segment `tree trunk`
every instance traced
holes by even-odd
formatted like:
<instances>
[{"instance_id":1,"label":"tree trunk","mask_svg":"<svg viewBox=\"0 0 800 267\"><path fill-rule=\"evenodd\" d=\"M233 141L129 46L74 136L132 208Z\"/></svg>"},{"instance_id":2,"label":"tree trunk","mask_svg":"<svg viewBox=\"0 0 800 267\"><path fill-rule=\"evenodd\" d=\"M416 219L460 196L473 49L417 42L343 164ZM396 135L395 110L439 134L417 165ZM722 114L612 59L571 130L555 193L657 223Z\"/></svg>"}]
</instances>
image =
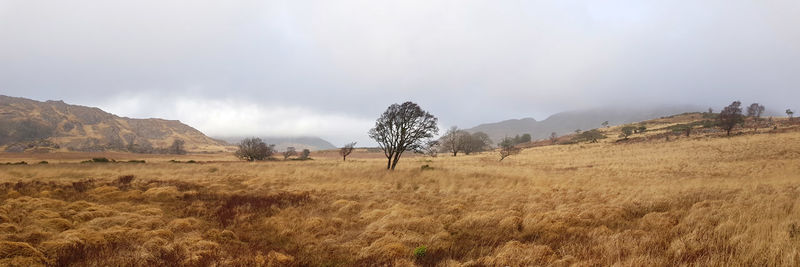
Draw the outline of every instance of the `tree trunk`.
<instances>
[{"instance_id":1,"label":"tree trunk","mask_svg":"<svg viewBox=\"0 0 800 267\"><path fill-rule=\"evenodd\" d=\"M389 154L391 155L387 156L388 161L387 162L387 170L393 169L392 168L392 158L393 154Z\"/></svg>"},{"instance_id":2,"label":"tree trunk","mask_svg":"<svg viewBox=\"0 0 800 267\"><path fill-rule=\"evenodd\" d=\"M391 165L391 170L394 170L396 166L399 161L399 160L401 153L397 153L396 155L395 153L394 159Z\"/></svg>"},{"instance_id":3,"label":"tree trunk","mask_svg":"<svg viewBox=\"0 0 800 267\"><path fill-rule=\"evenodd\" d=\"M343 156L343 161L346 161L346 156Z\"/></svg>"}]
</instances>

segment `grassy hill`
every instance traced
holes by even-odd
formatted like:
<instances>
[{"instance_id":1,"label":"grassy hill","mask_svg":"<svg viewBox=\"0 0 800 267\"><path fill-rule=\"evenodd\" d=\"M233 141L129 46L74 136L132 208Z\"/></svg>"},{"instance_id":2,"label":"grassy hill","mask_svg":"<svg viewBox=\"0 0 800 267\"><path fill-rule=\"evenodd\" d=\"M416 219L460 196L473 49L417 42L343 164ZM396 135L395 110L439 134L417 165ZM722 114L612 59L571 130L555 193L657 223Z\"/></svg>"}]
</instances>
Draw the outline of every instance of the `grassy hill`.
<instances>
[{"instance_id":1,"label":"grassy hill","mask_svg":"<svg viewBox=\"0 0 800 267\"><path fill-rule=\"evenodd\" d=\"M41 152L52 151L102 151L109 150L143 152L148 153L158 149L168 147L177 139L184 140L186 151L223 151L229 148L225 142L209 138L199 131L176 120L152 119L134 119L113 115L97 108L66 104L61 101L49 101L43 102L22 98L4 96L0 95L0 148L6 151L32 150Z\"/></svg>"},{"instance_id":2,"label":"grassy hill","mask_svg":"<svg viewBox=\"0 0 800 267\"><path fill-rule=\"evenodd\" d=\"M633 123L597 128L586 131L558 136L555 144L590 143L594 142L607 143L667 142L682 139L691 139L689 140L724 137L728 134L716 126L716 118L718 114L712 113L690 112ZM767 117L756 121L751 118L746 118L743 124L738 125L732 130L732 135L772 134L795 131L800 131L800 120L791 121L782 117L777 118ZM548 138L536 140L528 143L518 145L523 148L540 146L553 145L553 141ZM633 133L626 138L622 136L624 127L631 127L635 129ZM585 138L595 134L600 138Z\"/></svg>"},{"instance_id":3,"label":"grassy hill","mask_svg":"<svg viewBox=\"0 0 800 267\"><path fill-rule=\"evenodd\" d=\"M637 122L686 112L705 111L705 107L686 106L628 107L607 107L557 113L541 121L530 118L508 120L499 122L482 124L466 130L472 132L486 132L492 140L496 141L506 136L512 136L528 133L535 139L547 138L553 132L562 135L570 133L577 129L586 130L600 127L604 121L608 121L611 126Z\"/></svg>"}]
</instances>

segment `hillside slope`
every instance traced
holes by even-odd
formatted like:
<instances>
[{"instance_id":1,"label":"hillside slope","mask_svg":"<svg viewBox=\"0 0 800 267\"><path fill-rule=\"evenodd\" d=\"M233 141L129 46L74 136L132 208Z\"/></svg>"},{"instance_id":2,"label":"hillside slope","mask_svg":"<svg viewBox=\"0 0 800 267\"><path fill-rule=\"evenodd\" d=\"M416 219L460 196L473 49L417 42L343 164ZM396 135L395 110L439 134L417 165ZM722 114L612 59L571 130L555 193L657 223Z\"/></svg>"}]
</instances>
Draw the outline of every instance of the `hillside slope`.
<instances>
[{"instance_id":1,"label":"hillside slope","mask_svg":"<svg viewBox=\"0 0 800 267\"><path fill-rule=\"evenodd\" d=\"M578 129L587 130L601 127L601 122L608 121L610 125L617 125L642 121L686 112L705 111L700 106L667 106L640 108L624 107L609 107L557 113L541 121L530 118L508 120L499 122L482 124L466 130L470 132L486 132L492 140L498 140L506 136L528 133L535 139L547 138L553 131L560 135L573 132Z\"/></svg>"},{"instance_id":2,"label":"hillside slope","mask_svg":"<svg viewBox=\"0 0 800 267\"><path fill-rule=\"evenodd\" d=\"M135 119L117 116L97 108L66 104L62 101L49 101L43 102L22 98L4 96L0 95L0 145L5 151L34 150L47 151L51 150L96 151L114 150L149 153L170 146L176 138L185 141L185 150L197 152L224 151L227 145L224 141L212 139L201 132L176 120L152 119Z\"/></svg>"}]
</instances>

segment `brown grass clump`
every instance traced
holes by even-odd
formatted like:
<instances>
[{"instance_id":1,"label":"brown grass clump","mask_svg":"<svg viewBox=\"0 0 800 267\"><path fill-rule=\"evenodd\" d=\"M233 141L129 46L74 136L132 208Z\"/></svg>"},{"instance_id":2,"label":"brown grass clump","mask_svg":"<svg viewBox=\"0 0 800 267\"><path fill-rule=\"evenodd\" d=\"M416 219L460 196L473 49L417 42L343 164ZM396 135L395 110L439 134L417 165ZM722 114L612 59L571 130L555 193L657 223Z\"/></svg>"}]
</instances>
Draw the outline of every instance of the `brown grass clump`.
<instances>
[{"instance_id":1,"label":"brown grass clump","mask_svg":"<svg viewBox=\"0 0 800 267\"><path fill-rule=\"evenodd\" d=\"M404 158L394 173L383 170L384 161L364 156L343 162L338 158L316 157L314 161L267 162L217 162L198 164L175 164L148 159L146 164L70 164L0 165L0 266L469 266L800 266L800 153L800 132L767 132L726 138L707 136L616 144L612 142L534 147L498 163L495 153L454 157ZM420 165L430 165L434 169L421 171Z\"/></svg>"}]
</instances>

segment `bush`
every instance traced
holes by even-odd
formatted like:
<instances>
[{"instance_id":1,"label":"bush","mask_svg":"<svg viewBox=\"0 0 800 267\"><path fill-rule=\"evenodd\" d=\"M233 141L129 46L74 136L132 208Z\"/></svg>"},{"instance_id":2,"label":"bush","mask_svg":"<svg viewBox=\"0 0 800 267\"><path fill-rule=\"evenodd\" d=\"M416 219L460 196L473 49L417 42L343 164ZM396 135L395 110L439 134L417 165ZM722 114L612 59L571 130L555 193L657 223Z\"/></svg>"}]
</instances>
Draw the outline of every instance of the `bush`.
<instances>
[{"instance_id":1,"label":"bush","mask_svg":"<svg viewBox=\"0 0 800 267\"><path fill-rule=\"evenodd\" d=\"M303 149L303 150L300 155L299 158L303 160L308 159L309 159L310 154L310 150L308 149Z\"/></svg>"},{"instance_id":2,"label":"bush","mask_svg":"<svg viewBox=\"0 0 800 267\"><path fill-rule=\"evenodd\" d=\"M622 134L621 132L620 137L623 137L624 139L628 139L629 136L632 135L637 128L633 126L626 126L621 129Z\"/></svg>"},{"instance_id":3,"label":"bush","mask_svg":"<svg viewBox=\"0 0 800 267\"><path fill-rule=\"evenodd\" d=\"M97 158L93 158L92 157L91 162L100 163L105 163L112 162L107 158L103 157L99 157Z\"/></svg>"},{"instance_id":4,"label":"bush","mask_svg":"<svg viewBox=\"0 0 800 267\"><path fill-rule=\"evenodd\" d=\"M146 163L146 161L144 160L129 160L128 163Z\"/></svg>"},{"instance_id":5,"label":"bush","mask_svg":"<svg viewBox=\"0 0 800 267\"><path fill-rule=\"evenodd\" d=\"M168 161L171 163L185 163L189 164L200 163L194 160L185 161L185 162L183 161L173 160Z\"/></svg>"},{"instance_id":6,"label":"bush","mask_svg":"<svg viewBox=\"0 0 800 267\"><path fill-rule=\"evenodd\" d=\"M422 165L420 168L420 170L424 171L427 170L432 170L435 168L430 166L431 165L425 164L427 165Z\"/></svg>"},{"instance_id":7,"label":"bush","mask_svg":"<svg viewBox=\"0 0 800 267\"><path fill-rule=\"evenodd\" d=\"M238 158L249 161L265 160L271 157L275 153L274 145L268 145L259 138L247 138L238 143L238 150L234 153Z\"/></svg>"},{"instance_id":8,"label":"bush","mask_svg":"<svg viewBox=\"0 0 800 267\"><path fill-rule=\"evenodd\" d=\"M48 161L41 161L37 164L48 164Z\"/></svg>"},{"instance_id":9,"label":"bush","mask_svg":"<svg viewBox=\"0 0 800 267\"><path fill-rule=\"evenodd\" d=\"M416 248L415 248L413 252L414 258L417 259L421 259L425 256L427 251L427 247L425 246L420 246Z\"/></svg>"},{"instance_id":10,"label":"bush","mask_svg":"<svg viewBox=\"0 0 800 267\"><path fill-rule=\"evenodd\" d=\"M607 138L605 135L596 129L586 131L576 135L572 140L574 142L582 142L586 141L597 142L598 139L602 139Z\"/></svg>"},{"instance_id":11,"label":"bush","mask_svg":"<svg viewBox=\"0 0 800 267\"><path fill-rule=\"evenodd\" d=\"M116 179L116 183L119 185L123 186L127 186L134 180L135 176L133 175L122 175L124 176L120 176Z\"/></svg>"}]
</instances>

